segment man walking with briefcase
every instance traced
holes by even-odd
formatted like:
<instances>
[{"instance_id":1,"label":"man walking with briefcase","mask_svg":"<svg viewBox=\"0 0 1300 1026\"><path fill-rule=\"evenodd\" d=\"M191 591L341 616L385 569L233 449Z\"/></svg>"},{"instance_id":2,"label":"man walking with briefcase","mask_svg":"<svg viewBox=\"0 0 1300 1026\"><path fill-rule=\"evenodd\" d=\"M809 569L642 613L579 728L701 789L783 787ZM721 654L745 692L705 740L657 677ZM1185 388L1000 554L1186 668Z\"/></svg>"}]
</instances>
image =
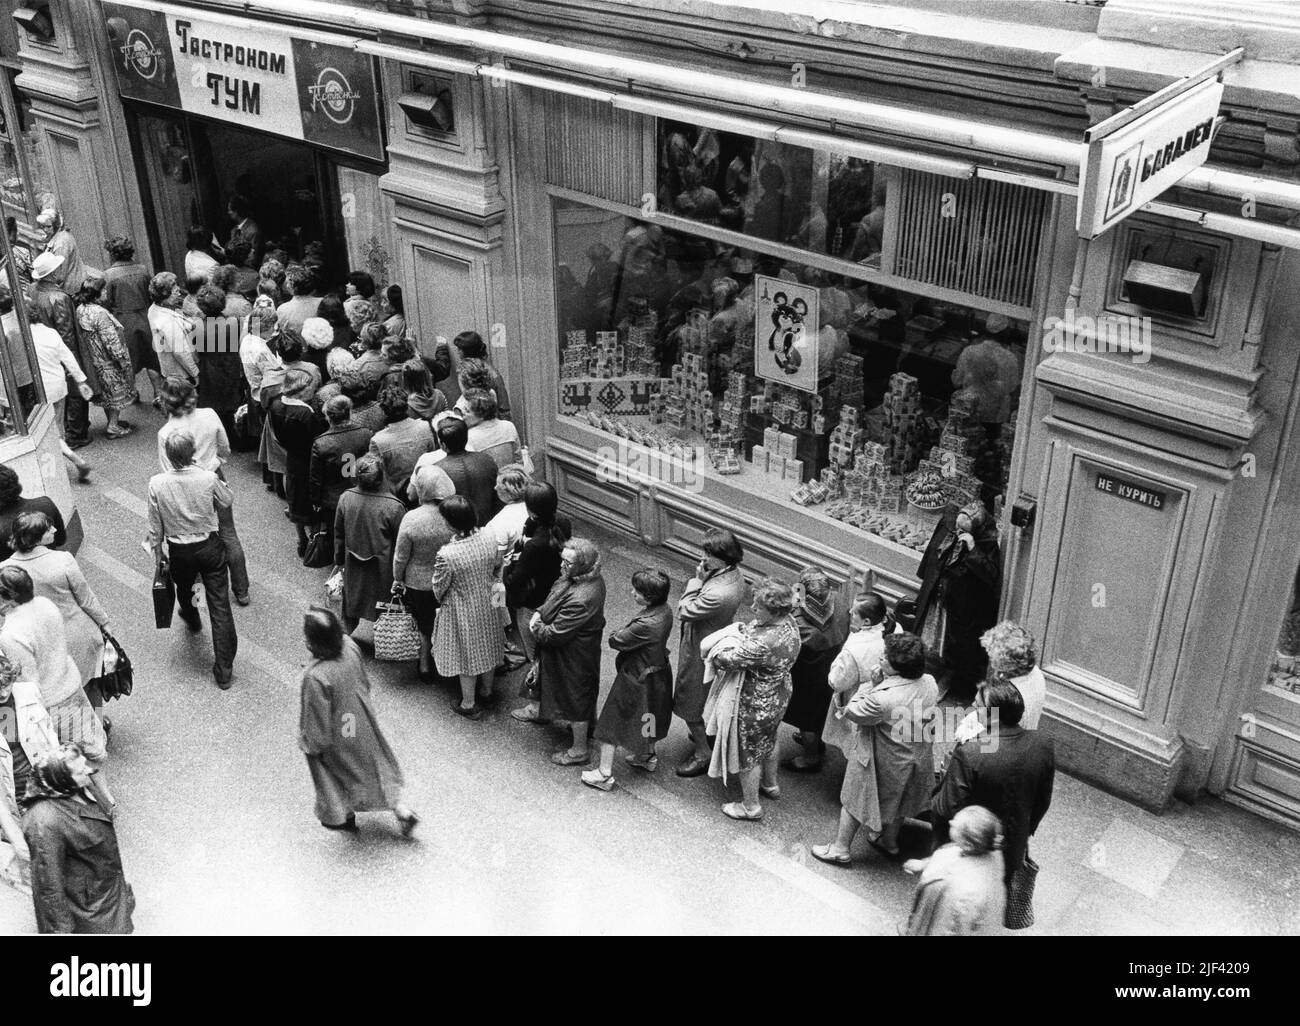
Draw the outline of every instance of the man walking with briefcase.
<instances>
[{"instance_id":1,"label":"man walking with briefcase","mask_svg":"<svg viewBox=\"0 0 1300 1026\"><path fill-rule=\"evenodd\" d=\"M195 634L201 629L200 615L193 602L193 585L201 574L212 627L214 654L213 675L221 690L230 688L238 641L230 601L226 554L219 534L220 524L219 512L232 506L232 491L214 472L195 466L195 440L188 432L180 431L168 435L163 451L173 469L153 476L149 483L149 534L146 542L159 560L166 540L171 574L181 617Z\"/></svg>"}]
</instances>

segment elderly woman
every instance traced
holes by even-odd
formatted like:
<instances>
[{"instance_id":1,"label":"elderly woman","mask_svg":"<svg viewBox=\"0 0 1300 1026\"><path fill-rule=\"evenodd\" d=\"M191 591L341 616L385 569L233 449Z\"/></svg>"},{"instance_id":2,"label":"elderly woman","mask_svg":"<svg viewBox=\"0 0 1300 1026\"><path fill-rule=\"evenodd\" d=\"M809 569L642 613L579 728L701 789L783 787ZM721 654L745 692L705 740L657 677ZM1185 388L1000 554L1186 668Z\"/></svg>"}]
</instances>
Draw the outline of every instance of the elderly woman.
<instances>
[{"instance_id":1,"label":"elderly woman","mask_svg":"<svg viewBox=\"0 0 1300 1026\"><path fill-rule=\"evenodd\" d=\"M993 932L1002 923L1006 894L1003 882L1002 825L997 816L982 806L970 805L957 812L950 823L950 843L939 847L929 858L908 860L903 867L906 872L919 875L910 917L898 932L907 936L966 936Z\"/></svg>"},{"instance_id":2,"label":"elderly woman","mask_svg":"<svg viewBox=\"0 0 1300 1026\"><path fill-rule=\"evenodd\" d=\"M1021 694L1024 706L1020 726L1027 730L1037 730L1046 695L1045 679L1038 665L1037 645L1032 634L1014 621L1008 620L999 623L981 635L980 643L989 658L989 680L1010 682Z\"/></svg>"},{"instance_id":3,"label":"elderly woman","mask_svg":"<svg viewBox=\"0 0 1300 1026\"><path fill-rule=\"evenodd\" d=\"M157 354L153 349L147 311L150 304L149 286L150 276L145 267L134 260L135 244L129 236L114 236L104 243L111 262L104 272L104 304L122 325L121 337L131 356L133 384L141 369L146 371L156 394L161 381Z\"/></svg>"},{"instance_id":4,"label":"elderly woman","mask_svg":"<svg viewBox=\"0 0 1300 1026\"><path fill-rule=\"evenodd\" d=\"M228 318L233 318L239 321L241 325L251 312L251 302L237 291L240 277L240 268L232 264L223 264L214 269L210 276L210 283L223 292L226 298L223 314Z\"/></svg>"},{"instance_id":5,"label":"elderly woman","mask_svg":"<svg viewBox=\"0 0 1300 1026\"><path fill-rule=\"evenodd\" d=\"M402 385L408 394L408 411L412 418L430 422L439 414L449 409L446 398L441 391L434 387L432 375L422 359L415 357L402 364Z\"/></svg>"},{"instance_id":6,"label":"elderly woman","mask_svg":"<svg viewBox=\"0 0 1300 1026\"><path fill-rule=\"evenodd\" d=\"M123 326L101 303L105 282L102 278L88 277L73 298L76 305L78 324L85 347L99 380L99 387L93 401L104 409L107 422L105 433L110 440L124 437L133 431L132 426L118 421L121 411L136 401L137 395L133 383L134 375L130 353L122 338Z\"/></svg>"},{"instance_id":7,"label":"elderly woman","mask_svg":"<svg viewBox=\"0 0 1300 1026\"><path fill-rule=\"evenodd\" d=\"M804 598L796 605L794 617L800 632L801 644L799 655L792 669L793 692L783 720L796 728L795 740L804 748L802 753L781 763L782 768L798 772L816 772L820 770L825 749L822 734L832 696L828 683L829 670L849 634L849 614L833 593L830 579L823 571L809 567L799 574Z\"/></svg>"},{"instance_id":8,"label":"elderly woman","mask_svg":"<svg viewBox=\"0 0 1300 1026\"><path fill-rule=\"evenodd\" d=\"M857 728L841 792L841 812L835 841L811 847L813 857L838 866L851 863L850 846L860 826L866 828L871 845L891 859L899 854L898 839L905 818L929 809L934 780L932 733L926 725L934 716L939 693L934 679L925 673L926 647L914 634L904 633L886 636L884 659L849 702L844 714Z\"/></svg>"},{"instance_id":9,"label":"elderly woman","mask_svg":"<svg viewBox=\"0 0 1300 1026\"><path fill-rule=\"evenodd\" d=\"M524 500L526 488L534 481L521 464L514 463L503 466L498 472L495 490L502 507L486 525L485 532L495 539L499 553L503 556L512 549L521 538L529 514Z\"/></svg>"},{"instance_id":10,"label":"elderly woman","mask_svg":"<svg viewBox=\"0 0 1300 1026\"><path fill-rule=\"evenodd\" d=\"M790 672L800 649L799 631L792 616L795 595L789 585L774 579L766 579L756 587L753 602L755 620L741 628L735 643L714 646L709 657L716 671L742 672L734 713L735 756L742 787L742 801L724 804L722 810L730 819L757 820L764 816L760 796L778 798L776 736L792 691Z\"/></svg>"},{"instance_id":11,"label":"elderly woman","mask_svg":"<svg viewBox=\"0 0 1300 1026\"><path fill-rule=\"evenodd\" d=\"M252 403L261 411L263 424L260 436L257 462L263 466L263 478L268 490L283 493L283 475L285 471L285 452L269 423L269 411L272 401L282 391L285 369L277 350L271 348L269 341L275 334L275 306L268 297L259 296L251 308L240 343L240 359Z\"/></svg>"},{"instance_id":12,"label":"elderly woman","mask_svg":"<svg viewBox=\"0 0 1300 1026\"><path fill-rule=\"evenodd\" d=\"M186 296L175 275L169 272L162 272L152 277L149 288L152 303L146 314L151 329L152 346L158 357L160 374L163 378L178 377L197 384L199 368L190 343L195 324L181 312L181 307ZM155 397L154 406L160 406L160 400Z\"/></svg>"},{"instance_id":13,"label":"elderly woman","mask_svg":"<svg viewBox=\"0 0 1300 1026\"><path fill-rule=\"evenodd\" d=\"M588 731L596 717L596 704L598 698L606 590L596 546L587 539L575 538L566 543L561 554L560 575L546 599L531 618L528 626L538 650L539 721L563 720L571 725L572 746L552 755L552 762L564 766L586 764L590 758Z\"/></svg>"},{"instance_id":14,"label":"elderly woman","mask_svg":"<svg viewBox=\"0 0 1300 1026\"><path fill-rule=\"evenodd\" d=\"M403 368L406 362L415 358L415 347L407 337L397 338L389 337L383 343L380 351L387 365L378 382L380 388L396 385L400 386L404 378Z\"/></svg>"},{"instance_id":15,"label":"elderly woman","mask_svg":"<svg viewBox=\"0 0 1300 1026\"><path fill-rule=\"evenodd\" d=\"M482 705L496 701L492 688L494 670L502 662L503 646L498 612L491 604L490 593L497 556L495 545L479 531L477 517L471 504L463 496L453 495L442 502L441 513L454 536L443 545L436 556L432 590L439 606L432 639L434 659L441 674L460 677L461 697L452 701L453 711L475 721L482 718Z\"/></svg>"},{"instance_id":16,"label":"elderly woman","mask_svg":"<svg viewBox=\"0 0 1300 1026\"><path fill-rule=\"evenodd\" d=\"M455 533L441 514L440 503L455 494L455 486L443 471L432 465L417 473L412 482L420 504L405 514L399 527L393 555L393 591L402 595L420 631L421 641L418 670L420 680L431 683L436 672L431 662L431 641L438 605L432 589L432 580L438 554Z\"/></svg>"},{"instance_id":17,"label":"elderly woman","mask_svg":"<svg viewBox=\"0 0 1300 1026\"><path fill-rule=\"evenodd\" d=\"M62 212L53 195L46 193L41 198L42 208L37 218L37 225L46 239L43 252L55 255L61 259L61 265L55 274L64 291L73 296L90 273L81 258L75 237L67 225Z\"/></svg>"},{"instance_id":18,"label":"elderly woman","mask_svg":"<svg viewBox=\"0 0 1300 1026\"><path fill-rule=\"evenodd\" d=\"M944 666L944 687L958 699L972 699L976 684L986 676L987 658L979 643L980 635L996 623L1000 594L1001 560L996 523L981 503L975 502L961 509L955 516L947 514L936 527L920 564L921 585L916 602L915 629Z\"/></svg>"},{"instance_id":19,"label":"elderly woman","mask_svg":"<svg viewBox=\"0 0 1300 1026\"><path fill-rule=\"evenodd\" d=\"M49 712L61 740L79 742L92 762L100 765L106 756L106 739L101 721L84 692L81 673L69 650L63 616L59 608L48 598L36 595L31 575L19 565L0 567L0 610L6 617L0 632L0 650L21 667L22 678L39 684L43 703Z\"/></svg>"},{"instance_id":20,"label":"elderly woman","mask_svg":"<svg viewBox=\"0 0 1300 1026\"><path fill-rule=\"evenodd\" d=\"M356 831L356 812L393 811L405 836L409 836L420 819L402 800L403 774L381 730L370 699L370 685L360 651L353 640L344 633L337 617L328 610L313 607L304 617L304 639L312 659L301 677L301 702L299 746L306 757L316 793L315 815L326 829Z\"/></svg>"},{"instance_id":21,"label":"elderly woman","mask_svg":"<svg viewBox=\"0 0 1300 1026\"><path fill-rule=\"evenodd\" d=\"M306 319L303 323L301 334L305 344L304 359L316 367L321 376L322 383L328 380L327 358L334 345L334 327L322 317L314 316Z\"/></svg>"},{"instance_id":22,"label":"elderly woman","mask_svg":"<svg viewBox=\"0 0 1300 1026\"><path fill-rule=\"evenodd\" d=\"M16 472L7 464L0 464L0 560L8 559L13 550L9 542L14 526L19 515L26 512L42 512L54 528L53 548L61 548L67 541L66 529L62 516L53 500L44 495L31 497L24 497L22 484Z\"/></svg>"},{"instance_id":23,"label":"elderly woman","mask_svg":"<svg viewBox=\"0 0 1300 1026\"><path fill-rule=\"evenodd\" d=\"M731 532L716 528L706 531L703 541L703 555L693 577L687 582L677 606L677 615L680 625L674 713L687 723L694 751L676 769L677 776L692 777L708 772L712 752L704 724L704 707L708 692L704 682L705 668L699 645L704 638L731 623L746 594L746 583L738 566L743 558L743 547Z\"/></svg>"},{"instance_id":24,"label":"elderly woman","mask_svg":"<svg viewBox=\"0 0 1300 1026\"><path fill-rule=\"evenodd\" d=\"M23 829L32 860L32 893L38 932L74 934L132 934L135 898L124 874L111 811L95 799L93 777L96 771L80 745L69 743L38 756L31 769L31 780L23 798L24 812Z\"/></svg>"},{"instance_id":25,"label":"elderly woman","mask_svg":"<svg viewBox=\"0 0 1300 1026\"><path fill-rule=\"evenodd\" d=\"M389 372L390 366L383 353L383 347L389 336L385 332L382 324L373 323L365 326L359 335L359 343L362 350L352 368L353 372L364 378L367 382L376 383Z\"/></svg>"},{"instance_id":26,"label":"elderly woman","mask_svg":"<svg viewBox=\"0 0 1300 1026\"><path fill-rule=\"evenodd\" d=\"M298 556L304 555L308 542L308 528L317 521L311 488L311 466L314 442L326 427L325 420L304 397L311 394L312 378L303 370L285 372L282 390L272 398L268 411L268 424L284 454L284 491L288 504L288 516L298 532Z\"/></svg>"},{"instance_id":27,"label":"elderly woman","mask_svg":"<svg viewBox=\"0 0 1300 1026\"><path fill-rule=\"evenodd\" d=\"M55 539L55 529L43 512L28 512L18 516L12 535L13 555L0 564L0 568L12 566L22 568L30 577L35 595L47 598L57 606L63 619L68 649L77 667L83 687L100 674L105 635L109 625L108 615L90 587L72 554L49 548ZM88 696L96 707L103 705L96 686Z\"/></svg>"},{"instance_id":28,"label":"elderly woman","mask_svg":"<svg viewBox=\"0 0 1300 1026\"><path fill-rule=\"evenodd\" d=\"M825 743L834 744L849 757L853 752L856 734L855 725L844 717L846 706L864 683L869 686L875 669L884 659L884 639L900 630L883 597L873 592L857 596L849 606L849 635L831 664L827 677L831 701L821 734Z\"/></svg>"},{"instance_id":29,"label":"elderly woman","mask_svg":"<svg viewBox=\"0 0 1300 1026\"><path fill-rule=\"evenodd\" d=\"M360 335L365 326L373 322L376 314L375 307L369 299L358 296L351 296L344 300L343 307L344 314L351 332L351 341L348 347L355 350Z\"/></svg>"},{"instance_id":30,"label":"elderly woman","mask_svg":"<svg viewBox=\"0 0 1300 1026\"><path fill-rule=\"evenodd\" d=\"M315 275L311 269L302 265L291 265L286 272L285 279L288 290L292 297L277 308L277 325L282 331L286 328L300 334L306 320L317 315L320 299L313 294L317 286Z\"/></svg>"},{"instance_id":31,"label":"elderly woman","mask_svg":"<svg viewBox=\"0 0 1300 1026\"><path fill-rule=\"evenodd\" d=\"M343 571L343 624L350 635L361 619L374 620L376 604L387 601L392 589L393 550L399 527L406 511L404 505L384 488L384 473L380 459L367 454L354 462L357 485L340 496L334 520L334 540L335 562Z\"/></svg>"},{"instance_id":32,"label":"elderly woman","mask_svg":"<svg viewBox=\"0 0 1300 1026\"><path fill-rule=\"evenodd\" d=\"M518 430L512 422L498 419L496 399L488 391L476 389L464 392L462 398L467 408L464 419L468 429L468 439L467 446L468 450L488 453L500 468L520 461L521 451Z\"/></svg>"}]
</instances>

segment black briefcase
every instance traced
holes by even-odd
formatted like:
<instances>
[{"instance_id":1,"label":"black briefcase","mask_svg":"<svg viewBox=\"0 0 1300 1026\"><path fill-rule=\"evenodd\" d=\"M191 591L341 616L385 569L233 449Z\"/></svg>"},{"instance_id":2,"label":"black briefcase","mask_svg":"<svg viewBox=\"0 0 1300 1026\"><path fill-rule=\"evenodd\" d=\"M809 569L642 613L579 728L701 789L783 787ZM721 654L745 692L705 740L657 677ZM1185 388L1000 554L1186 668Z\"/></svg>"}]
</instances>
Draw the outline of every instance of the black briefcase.
<instances>
[{"instance_id":1,"label":"black briefcase","mask_svg":"<svg viewBox=\"0 0 1300 1026\"><path fill-rule=\"evenodd\" d=\"M176 598L175 586L170 575L169 562L165 559L159 558L156 563L152 589L156 628L161 629L171 628Z\"/></svg>"}]
</instances>

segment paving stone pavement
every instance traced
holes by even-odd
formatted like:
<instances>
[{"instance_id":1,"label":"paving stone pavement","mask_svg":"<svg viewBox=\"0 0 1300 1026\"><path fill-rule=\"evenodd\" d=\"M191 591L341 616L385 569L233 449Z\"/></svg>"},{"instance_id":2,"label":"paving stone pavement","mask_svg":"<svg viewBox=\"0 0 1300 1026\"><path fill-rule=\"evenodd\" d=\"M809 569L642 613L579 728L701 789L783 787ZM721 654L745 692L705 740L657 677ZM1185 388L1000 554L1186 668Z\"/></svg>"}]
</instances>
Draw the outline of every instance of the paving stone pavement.
<instances>
[{"instance_id":1,"label":"paving stone pavement","mask_svg":"<svg viewBox=\"0 0 1300 1026\"><path fill-rule=\"evenodd\" d=\"M148 558L141 548L147 480L156 470L154 434L162 415L139 405L127 414L141 429L127 439L107 441L96 410L92 481L75 487L87 538L78 558L136 666L136 694L109 706L114 725L109 768L120 805L117 828L127 872L137 894L136 926L144 933L458 933L579 931L597 933L891 933L910 908L911 880L859 840L852 868L825 866L807 856L808 845L828 840L836 821L843 761L837 753L818 776L783 775L782 794L759 823L734 823L718 811L729 796L719 781L676 779L671 768L687 749L682 725L675 723L654 776L616 767L620 787L606 795L581 786L577 769L553 767L546 756L564 742L559 731L514 723L505 708L478 724L457 718L448 707L449 689L419 684L407 667L371 663L376 709L407 776L409 802L424 818L414 840L403 841L390 817L362 816L358 835L327 833L313 820L311 783L296 744L301 611L323 597L324 571L300 567L281 502L263 488L251 454L237 454L228 470L253 583L251 607L234 610L241 638L233 689L223 693L213 685L207 616L202 635L152 629ZM1021 934L1292 934L1300 932L1300 835L1212 798L1154 815L1060 774L1052 807L1031 847L1040 867L1036 926ZM579 526L601 546L611 596L606 618L616 627L632 614L623 585L638 566L653 562L669 571L678 594L689 564L592 525ZM0 930L34 932L30 899L0 886ZM924 847L924 831L908 831L904 843ZM606 652L605 682L612 680L612 653Z\"/></svg>"}]
</instances>

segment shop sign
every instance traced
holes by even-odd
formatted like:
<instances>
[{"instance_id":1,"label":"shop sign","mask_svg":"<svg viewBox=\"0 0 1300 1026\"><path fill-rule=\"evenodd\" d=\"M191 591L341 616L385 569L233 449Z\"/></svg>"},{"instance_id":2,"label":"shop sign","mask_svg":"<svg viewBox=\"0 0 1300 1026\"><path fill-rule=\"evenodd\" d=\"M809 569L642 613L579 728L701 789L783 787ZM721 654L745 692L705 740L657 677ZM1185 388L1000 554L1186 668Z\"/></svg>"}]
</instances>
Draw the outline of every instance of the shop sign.
<instances>
[{"instance_id":1,"label":"shop sign","mask_svg":"<svg viewBox=\"0 0 1300 1026\"><path fill-rule=\"evenodd\" d=\"M757 376L801 390L816 392L818 376L819 324L819 293L815 288L764 275L754 275L755 300L754 367Z\"/></svg>"},{"instance_id":2,"label":"shop sign","mask_svg":"<svg viewBox=\"0 0 1300 1026\"><path fill-rule=\"evenodd\" d=\"M123 97L153 103L349 153L374 161L385 159L375 61L346 47L295 38L271 25L259 25L254 32L222 22L196 17L182 17L105 2L103 6L119 90Z\"/></svg>"},{"instance_id":3,"label":"shop sign","mask_svg":"<svg viewBox=\"0 0 1300 1026\"><path fill-rule=\"evenodd\" d=\"M1100 471L1096 475L1096 490L1107 493L1137 504L1156 510L1164 510L1167 499L1167 493L1128 481Z\"/></svg>"},{"instance_id":4,"label":"shop sign","mask_svg":"<svg viewBox=\"0 0 1300 1026\"><path fill-rule=\"evenodd\" d=\"M1111 133L1085 143L1077 210L1077 231L1081 238L1093 239L1175 185L1185 176L1206 162L1224 89L1222 83L1212 78L1193 87Z\"/></svg>"}]
</instances>

